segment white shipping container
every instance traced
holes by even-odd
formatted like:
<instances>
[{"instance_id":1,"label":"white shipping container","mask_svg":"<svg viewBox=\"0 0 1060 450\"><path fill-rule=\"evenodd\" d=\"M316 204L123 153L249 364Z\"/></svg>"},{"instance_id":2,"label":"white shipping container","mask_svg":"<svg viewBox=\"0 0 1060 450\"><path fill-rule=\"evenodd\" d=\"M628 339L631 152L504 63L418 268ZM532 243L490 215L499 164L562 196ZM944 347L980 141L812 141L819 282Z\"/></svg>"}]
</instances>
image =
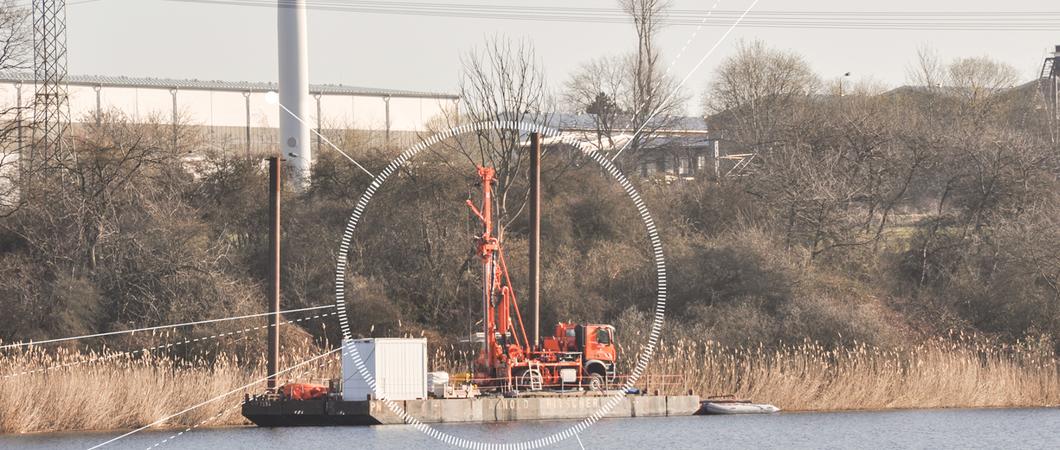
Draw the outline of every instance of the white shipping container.
<instances>
[{"instance_id":1,"label":"white shipping container","mask_svg":"<svg viewBox=\"0 0 1060 450\"><path fill-rule=\"evenodd\" d=\"M374 399L406 400L423 399L427 398L427 352L426 339L382 338L344 340L342 353L343 399L349 401L363 401L370 397ZM357 351L366 370L375 380L374 390L362 375L355 364L353 349Z\"/></svg>"}]
</instances>

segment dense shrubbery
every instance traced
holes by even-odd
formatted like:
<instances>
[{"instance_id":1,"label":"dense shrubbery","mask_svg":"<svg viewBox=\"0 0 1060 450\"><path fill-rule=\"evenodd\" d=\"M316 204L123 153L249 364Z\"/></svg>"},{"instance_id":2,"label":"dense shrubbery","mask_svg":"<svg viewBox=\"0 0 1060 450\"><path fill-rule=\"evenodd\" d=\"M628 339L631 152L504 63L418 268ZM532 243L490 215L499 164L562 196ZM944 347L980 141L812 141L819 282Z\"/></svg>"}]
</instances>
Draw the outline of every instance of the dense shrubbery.
<instances>
[{"instance_id":1,"label":"dense shrubbery","mask_svg":"<svg viewBox=\"0 0 1060 450\"><path fill-rule=\"evenodd\" d=\"M1032 108L1028 90L956 86L952 89L903 89L882 94L854 90L844 97L825 95L814 77L802 74L799 88L761 94L753 108L741 103L732 86L714 86L709 104L726 106L709 120L731 151L757 152L755 163L741 177L667 183L637 180L664 237L669 269L668 330L686 337L732 345L802 341L892 343L966 329L1008 340L1060 334L1060 247L1056 147ZM262 161L202 150L201 140L179 127L133 125L116 113L78 132L70 165L23 190L26 202L0 221L0 316L9 318L0 333L3 340L61 336L262 311L266 271L266 178ZM469 255L476 226L464 204L476 181L468 155L439 146L400 171L377 193L353 241L348 285L356 309L350 323L356 335L428 335L438 342L452 341L478 328L478 269ZM545 325L561 320L608 322L650 311L654 303L654 272L645 230L628 199L598 168L563 151L546 155L543 236L543 313ZM369 177L327 149L319 154L310 190L285 193L283 286L286 309L333 302L333 272L340 232ZM518 161L510 162L504 237L517 293L525 293L525 211L519 206L526 186ZM398 149L365 148L354 139L333 136L370 170L378 172ZM736 64L740 58L777 58L764 47L751 45L718 71L788 66L796 72L809 70L788 56L775 64ZM335 342L338 329L314 325L311 332ZM766 102L770 120L752 120ZM185 158L192 151L205 159Z\"/></svg>"}]
</instances>

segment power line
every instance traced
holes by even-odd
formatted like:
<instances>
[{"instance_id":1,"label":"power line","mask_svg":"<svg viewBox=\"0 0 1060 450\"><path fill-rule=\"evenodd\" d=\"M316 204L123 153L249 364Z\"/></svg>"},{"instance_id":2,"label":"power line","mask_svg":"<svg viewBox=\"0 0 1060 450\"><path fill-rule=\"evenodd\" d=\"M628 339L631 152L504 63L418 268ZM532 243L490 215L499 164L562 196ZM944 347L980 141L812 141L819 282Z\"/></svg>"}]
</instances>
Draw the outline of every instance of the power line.
<instances>
[{"instance_id":1,"label":"power line","mask_svg":"<svg viewBox=\"0 0 1060 450\"><path fill-rule=\"evenodd\" d=\"M0 346L0 350L5 349L22 347L75 340L141 332L195 325L252 318L272 315L324 309L329 308L335 308L334 304L282 311L274 313L262 313L233 317L206 320L176 324L158 326L127 330L109 332L87 335L52 339L33 342L33 341L23 343L11 344Z\"/></svg>"},{"instance_id":2,"label":"power line","mask_svg":"<svg viewBox=\"0 0 1060 450\"><path fill-rule=\"evenodd\" d=\"M547 6L507 5L498 6L493 4L465 4L418 2L369 1L362 0L342 1L308 0L307 5L342 7L370 7L392 9L455 10L554 13L566 15L572 13L610 14L624 17L628 14L621 8L593 7ZM1039 17L1043 15L1060 15L1060 11L838 11L759 10L748 13L749 18L773 16L865 16L874 17L897 16L928 17L938 16L961 17L981 17L1014 16ZM709 10L677 9L669 9L662 13L662 17L678 17L687 16L702 17ZM265 4L276 6L273 0L199 0L217 3L226 2L230 3ZM743 16L743 9L733 10L716 9L716 15Z\"/></svg>"},{"instance_id":3,"label":"power line","mask_svg":"<svg viewBox=\"0 0 1060 450\"><path fill-rule=\"evenodd\" d=\"M1060 27L1060 11L853 11L757 11L747 16L741 26L759 28L897 30L976 31L1054 31ZM309 0L306 8L316 10L404 16L447 17L457 18L609 24L628 24L631 20L625 12L617 8L553 7L495 5L483 4L452 4L412 2L349 1L345 2ZM720 10L704 21L705 10L669 10L660 20L662 24L676 26L694 26L727 27L731 21L742 14L743 10ZM269 0L165 0L175 2L254 7L276 7L276 2Z\"/></svg>"},{"instance_id":4,"label":"power line","mask_svg":"<svg viewBox=\"0 0 1060 450\"><path fill-rule=\"evenodd\" d=\"M17 372L0 376L0 380L36 373L79 365L99 361L103 361L120 357L162 349L167 349L182 345L227 337L273 327L272 324L252 327L202 337L164 344L157 345L134 350L115 352L98 356L51 366ZM337 311L283 322L278 325L295 324L301 322L336 315Z\"/></svg>"}]
</instances>

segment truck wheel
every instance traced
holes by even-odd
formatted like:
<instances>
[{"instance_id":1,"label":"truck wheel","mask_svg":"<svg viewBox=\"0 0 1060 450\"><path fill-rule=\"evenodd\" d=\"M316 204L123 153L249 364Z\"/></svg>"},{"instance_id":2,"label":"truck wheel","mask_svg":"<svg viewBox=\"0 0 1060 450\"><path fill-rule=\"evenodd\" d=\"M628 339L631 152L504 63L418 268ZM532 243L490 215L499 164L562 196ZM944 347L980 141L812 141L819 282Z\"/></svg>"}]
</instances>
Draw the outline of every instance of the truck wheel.
<instances>
[{"instance_id":1,"label":"truck wheel","mask_svg":"<svg viewBox=\"0 0 1060 450\"><path fill-rule=\"evenodd\" d=\"M589 385L589 389L592 391L603 391L605 387L605 381L603 376L596 373L590 374Z\"/></svg>"}]
</instances>

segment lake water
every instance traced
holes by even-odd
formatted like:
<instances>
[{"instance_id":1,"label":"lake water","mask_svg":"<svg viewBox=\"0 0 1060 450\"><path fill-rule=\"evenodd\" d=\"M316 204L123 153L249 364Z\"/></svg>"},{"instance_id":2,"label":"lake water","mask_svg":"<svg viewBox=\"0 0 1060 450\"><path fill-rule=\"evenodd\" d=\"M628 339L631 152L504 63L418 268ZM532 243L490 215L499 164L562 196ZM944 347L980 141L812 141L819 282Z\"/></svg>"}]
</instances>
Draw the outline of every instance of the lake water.
<instances>
[{"instance_id":1,"label":"lake water","mask_svg":"<svg viewBox=\"0 0 1060 450\"><path fill-rule=\"evenodd\" d=\"M1039 449L1060 448L1060 409L1040 409L941 410L821 413L786 413L764 416L715 416L619 419L605 419L579 434L578 438L561 442L556 448L572 449L645 450L679 448L785 449L970 448ZM249 448L255 450L353 448L381 449L446 448L443 444L409 426L260 429L256 428L196 429L163 443L159 447L216 450L226 448ZM438 430L463 438L496 443L513 443L537 438L568 428L572 421L543 421L490 424L460 424L438 425ZM0 448L51 449L84 449L103 442L121 433L18 435L0 436ZM172 436L174 431L137 433L116 442L106 448L149 448Z\"/></svg>"}]
</instances>

